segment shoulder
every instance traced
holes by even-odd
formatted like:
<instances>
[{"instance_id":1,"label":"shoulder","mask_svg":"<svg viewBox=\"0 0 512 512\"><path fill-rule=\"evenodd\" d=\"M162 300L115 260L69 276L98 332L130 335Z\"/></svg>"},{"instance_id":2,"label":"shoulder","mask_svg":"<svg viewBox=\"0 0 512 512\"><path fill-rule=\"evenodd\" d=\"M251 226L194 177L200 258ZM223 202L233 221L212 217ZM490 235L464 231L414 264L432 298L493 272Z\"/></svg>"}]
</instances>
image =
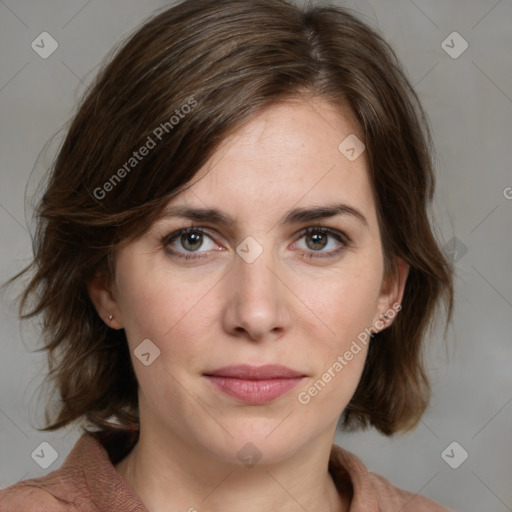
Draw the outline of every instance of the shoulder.
<instances>
[{"instance_id":1,"label":"shoulder","mask_svg":"<svg viewBox=\"0 0 512 512\"><path fill-rule=\"evenodd\" d=\"M0 490L0 510L3 512L74 512L78 510L74 505L74 501L70 489L66 489L67 486L59 486L55 483L49 482L44 478L30 479L19 482Z\"/></svg>"},{"instance_id":2,"label":"shoulder","mask_svg":"<svg viewBox=\"0 0 512 512\"><path fill-rule=\"evenodd\" d=\"M144 506L115 470L113 462L121 459L132 446L135 438L133 430L121 430L96 434L83 433L59 468L41 477L24 480L0 490L0 512L98 512L102 510L121 510L144 511Z\"/></svg>"},{"instance_id":3,"label":"shoulder","mask_svg":"<svg viewBox=\"0 0 512 512\"><path fill-rule=\"evenodd\" d=\"M42 476L20 481L0 490L0 512L80 512L84 510L87 494L87 485L84 479L85 467L90 461L82 455L85 448L91 453L92 445L86 436L82 436L76 443L68 456L60 467ZM88 506L91 512L95 511L96 507Z\"/></svg>"},{"instance_id":4,"label":"shoulder","mask_svg":"<svg viewBox=\"0 0 512 512\"><path fill-rule=\"evenodd\" d=\"M330 460L330 470L340 491L350 488L352 493L352 503L355 509L391 511L410 512L452 512L429 498L396 487L384 477L375 473L369 472L361 460L354 454L334 444L331 451Z\"/></svg>"},{"instance_id":5,"label":"shoulder","mask_svg":"<svg viewBox=\"0 0 512 512\"><path fill-rule=\"evenodd\" d=\"M383 476L370 472L368 475L378 501L380 506L384 506L386 510L399 510L402 512L451 512L451 511L430 499L421 495L412 493L403 489L396 487Z\"/></svg>"}]
</instances>

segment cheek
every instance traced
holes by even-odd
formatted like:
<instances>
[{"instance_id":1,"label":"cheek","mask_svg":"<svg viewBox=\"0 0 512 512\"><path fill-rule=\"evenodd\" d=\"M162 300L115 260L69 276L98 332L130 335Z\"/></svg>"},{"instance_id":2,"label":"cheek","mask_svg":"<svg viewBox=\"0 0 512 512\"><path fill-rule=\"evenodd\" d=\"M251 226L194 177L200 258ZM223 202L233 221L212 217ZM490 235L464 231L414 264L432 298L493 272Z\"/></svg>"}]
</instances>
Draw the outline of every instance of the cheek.
<instances>
[{"instance_id":1,"label":"cheek","mask_svg":"<svg viewBox=\"0 0 512 512\"><path fill-rule=\"evenodd\" d=\"M121 308L123 324L128 337L133 343L146 338L153 339L158 344L172 333L173 337L183 325L190 322L189 317L196 310L201 308L201 303L215 283L212 273L208 273L200 270L194 273L189 272L181 272L172 267L165 259L165 255L159 254L150 258L138 257L126 257L118 262L119 283L118 288L118 302Z\"/></svg>"},{"instance_id":2,"label":"cheek","mask_svg":"<svg viewBox=\"0 0 512 512\"><path fill-rule=\"evenodd\" d=\"M190 407L190 399L180 391L181 387L175 383L177 378L180 383L187 378L187 372L196 366L201 365L204 349L204 342L211 332L214 311L207 310L205 306L209 301L209 291L215 284L211 274L191 277L190 273L182 274L174 269L171 274L170 268L159 262L140 262L136 264L126 261L119 265L119 301L123 318L123 325L131 351L134 367L140 387L149 402L157 409L170 402L183 409ZM134 355L134 351L145 338L150 340L161 350L158 358L148 366L141 364Z\"/></svg>"},{"instance_id":3,"label":"cheek","mask_svg":"<svg viewBox=\"0 0 512 512\"><path fill-rule=\"evenodd\" d=\"M322 414L334 421L350 400L357 386L364 368L370 337L369 329L373 322L382 276L382 267L378 258L369 250L366 256L360 254L347 260L344 267L317 281L312 293L310 291L308 305L315 315L307 314L303 316L303 325L310 341L305 348L308 361L315 361L315 374L299 391L297 398L306 415ZM307 287L303 285L301 293L307 296Z\"/></svg>"},{"instance_id":4,"label":"cheek","mask_svg":"<svg viewBox=\"0 0 512 512\"><path fill-rule=\"evenodd\" d=\"M379 294L382 276L382 267L377 258L366 258L354 255L346 265L319 279L297 279L295 288L313 314L305 315L304 318L310 318L310 322L324 333L324 346L329 350L340 350L348 341L356 338L358 334L371 326L373 322Z\"/></svg>"},{"instance_id":5,"label":"cheek","mask_svg":"<svg viewBox=\"0 0 512 512\"><path fill-rule=\"evenodd\" d=\"M305 415L312 420L320 415L329 423L335 421L343 411L355 392L365 365L370 337L369 328L372 324L379 281L377 274L373 279L361 278L354 274L351 278L337 280L336 284L317 288L311 309L315 311L320 319L313 319L306 328L309 341L304 351L307 355L306 360L314 362L315 373L298 391L297 400Z\"/></svg>"}]
</instances>

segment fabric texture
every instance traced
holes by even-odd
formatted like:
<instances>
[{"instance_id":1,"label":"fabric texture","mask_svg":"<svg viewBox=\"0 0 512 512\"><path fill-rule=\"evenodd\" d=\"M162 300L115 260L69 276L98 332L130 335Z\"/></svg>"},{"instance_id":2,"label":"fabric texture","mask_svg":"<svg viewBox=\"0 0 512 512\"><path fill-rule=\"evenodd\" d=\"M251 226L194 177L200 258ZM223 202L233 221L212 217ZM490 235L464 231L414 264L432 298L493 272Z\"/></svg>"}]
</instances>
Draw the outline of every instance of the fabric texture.
<instances>
[{"instance_id":1,"label":"fabric texture","mask_svg":"<svg viewBox=\"0 0 512 512\"><path fill-rule=\"evenodd\" d=\"M24 480L0 490L0 512L148 512L143 503L115 469L114 465L124 458L137 442L137 431L121 430L112 433L100 432L93 434L83 433L59 469L53 471L42 477ZM333 444L329 462L329 471L339 491L350 494L351 501L350 512L451 512L446 508L442 507L431 500L395 487L386 479L374 473L369 473L362 462L353 454Z\"/></svg>"}]
</instances>

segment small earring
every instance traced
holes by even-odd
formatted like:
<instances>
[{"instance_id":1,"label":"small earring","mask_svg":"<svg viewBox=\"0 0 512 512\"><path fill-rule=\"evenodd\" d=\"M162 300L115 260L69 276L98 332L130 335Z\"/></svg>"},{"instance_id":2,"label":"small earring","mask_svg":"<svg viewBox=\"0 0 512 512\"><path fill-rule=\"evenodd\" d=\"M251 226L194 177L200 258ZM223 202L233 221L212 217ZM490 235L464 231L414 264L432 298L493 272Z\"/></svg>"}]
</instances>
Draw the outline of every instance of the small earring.
<instances>
[{"instance_id":1,"label":"small earring","mask_svg":"<svg viewBox=\"0 0 512 512\"><path fill-rule=\"evenodd\" d=\"M110 324L112 320L113 319L113 315L111 314L110 313L108 320Z\"/></svg>"}]
</instances>

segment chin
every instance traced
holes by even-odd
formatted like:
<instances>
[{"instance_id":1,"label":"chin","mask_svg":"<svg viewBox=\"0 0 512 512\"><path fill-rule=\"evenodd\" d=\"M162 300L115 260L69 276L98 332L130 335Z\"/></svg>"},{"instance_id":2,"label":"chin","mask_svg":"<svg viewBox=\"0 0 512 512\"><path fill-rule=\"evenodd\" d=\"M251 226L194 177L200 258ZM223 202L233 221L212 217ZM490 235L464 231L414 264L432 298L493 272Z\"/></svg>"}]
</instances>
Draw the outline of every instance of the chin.
<instances>
[{"instance_id":1,"label":"chin","mask_svg":"<svg viewBox=\"0 0 512 512\"><path fill-rule=\"evenodd\" d=\"M279 417L265 418L246 418L236 421L222 423L223 428L216 429L217 440L211 431L207 439L202 438L198 444L202 444L211 455L218 460L231 464L241 464L250 467L255 464L277 464L291 457L300 447L304 443L308 442L310 435L306 436L307 430L303 424L299 427L295 422L291 421L292 414L287 418L287 413L281 413Z\"/></svg>"}]
</instances>

